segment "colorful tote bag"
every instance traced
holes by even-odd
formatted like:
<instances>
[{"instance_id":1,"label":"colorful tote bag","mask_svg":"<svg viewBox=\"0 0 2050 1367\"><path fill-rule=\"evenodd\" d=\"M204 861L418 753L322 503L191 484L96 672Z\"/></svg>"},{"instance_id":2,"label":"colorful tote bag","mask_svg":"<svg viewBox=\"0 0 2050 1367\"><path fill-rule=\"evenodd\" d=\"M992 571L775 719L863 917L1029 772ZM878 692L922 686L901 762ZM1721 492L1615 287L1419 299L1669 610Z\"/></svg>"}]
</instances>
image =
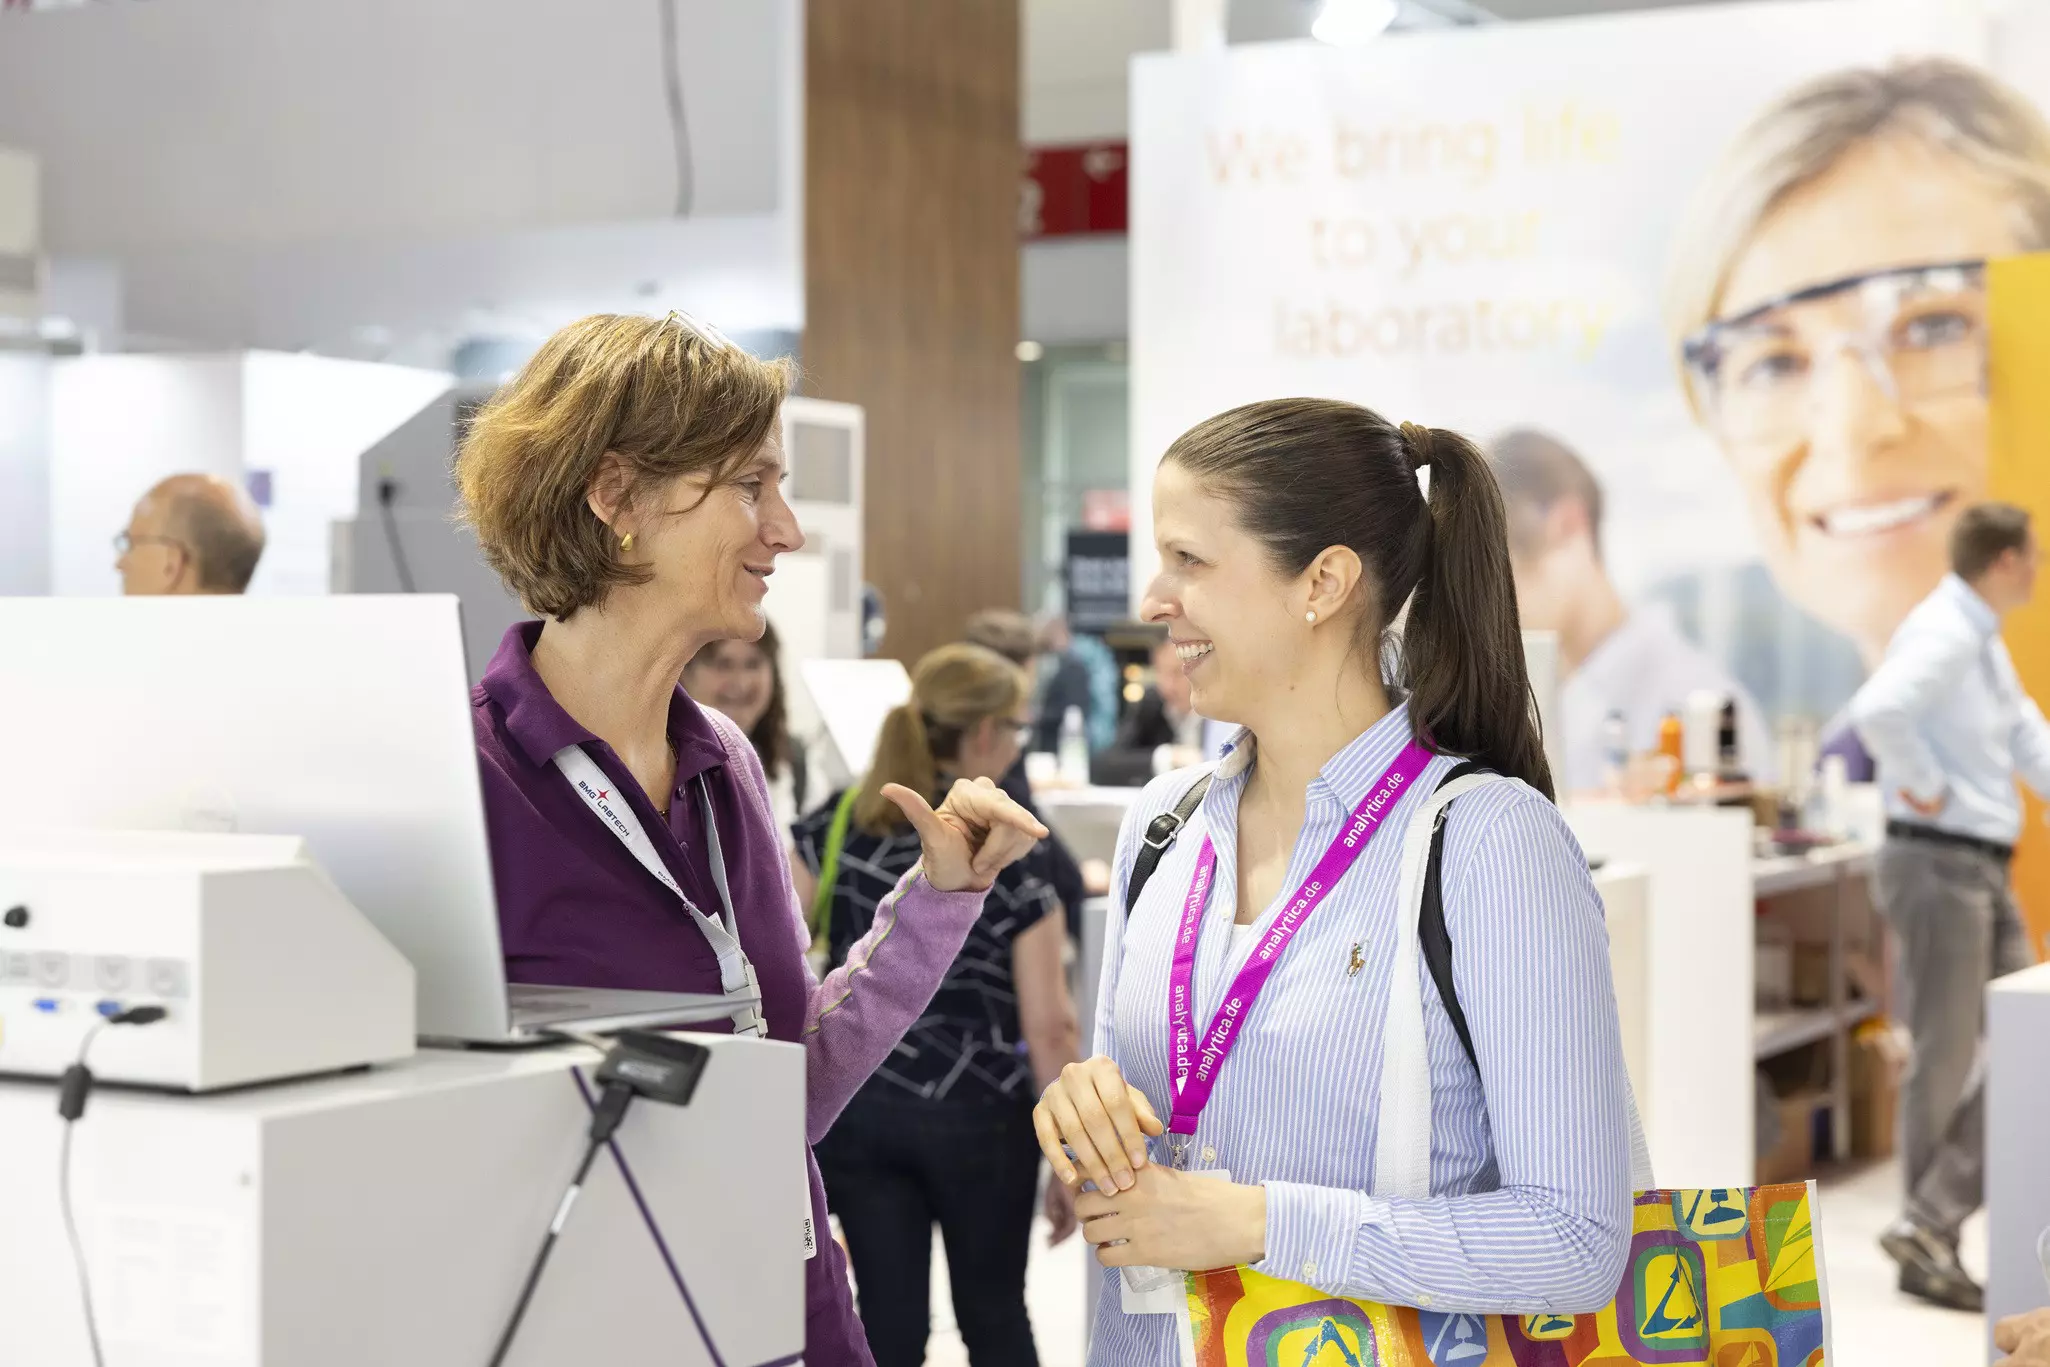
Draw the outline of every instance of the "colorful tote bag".
<instances>
[{"instance_id":1,"label":"colorful tote bag","mask_svg":"<svg viewBox=\"0 0 2050 1367\"><path fill-rule=\"evenodd\" d=\"M1241 1267L1188 1274L1182 1357L1186 1367L1827 1367L1828 1333L1823 1267L1813 1221L1813 1183L1702 1190L1657 1190L1634 1101L1630 1105L1634 1199L1632 1239L1622 1283L1613 1302L1594 1314L1505 1316L1423 1311L1352 1300ZM1437 812L1461 793L1497 777L1483 773L1447 783L1415 814L1405 834L1395 967L1391 980L1377 1128L1375 1195L1419 1199L1428 1196L1431 1106L1418 961L1422 878Z\"/></svg>"},{"instance_id":2,"label":"colorful tote bag","mask_svg":"<svg viewBox=\"0 0 2050 1367\"><path fill-rule=\"evenodd\" d=\"M1616 1301L1594 1314L1509 1317L1423 1311L1338 1298L1243 1267L1189 1274L1189 1360L1197 1367L1635 1367L1823 1367L1827 1357L1821 1270L1812 1229L1812 1190L1806 1183L1743 1189L1641 1192L1636 1199L1630 1259Z\"/></svg>"}]
</instances>

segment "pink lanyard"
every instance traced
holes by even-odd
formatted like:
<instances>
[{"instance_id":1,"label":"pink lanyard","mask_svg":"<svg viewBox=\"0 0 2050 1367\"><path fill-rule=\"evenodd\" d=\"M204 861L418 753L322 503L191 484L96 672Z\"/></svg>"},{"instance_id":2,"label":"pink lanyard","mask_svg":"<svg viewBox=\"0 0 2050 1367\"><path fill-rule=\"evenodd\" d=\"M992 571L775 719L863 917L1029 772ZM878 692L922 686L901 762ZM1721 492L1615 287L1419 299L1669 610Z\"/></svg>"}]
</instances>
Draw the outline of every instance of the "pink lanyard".
<instances>
[{"instance_id":1,"label":"pink lanyard","mask_svg":"<svg viewBox=\"0 0 2050 1367\"><path fill-rule=\"evenodd\" d=\"M1184 1166L1188 1143L1209 1100L1219 1070L1236 1043L1238 1027L1254 1005L1288 944L1334 885L1347 873L1378 829L1384 813L1430 762L1430 753L1414 741L1401 752L1366 795L1234 979L1198 1050L1193 1032L1194 954L1217 862L1213 841L1205 836L1185 902L1171 964L1169 1012L1174 1097L1169 1128L1169 1146L1174 1167Z\"/></svg>"}]
</instances>

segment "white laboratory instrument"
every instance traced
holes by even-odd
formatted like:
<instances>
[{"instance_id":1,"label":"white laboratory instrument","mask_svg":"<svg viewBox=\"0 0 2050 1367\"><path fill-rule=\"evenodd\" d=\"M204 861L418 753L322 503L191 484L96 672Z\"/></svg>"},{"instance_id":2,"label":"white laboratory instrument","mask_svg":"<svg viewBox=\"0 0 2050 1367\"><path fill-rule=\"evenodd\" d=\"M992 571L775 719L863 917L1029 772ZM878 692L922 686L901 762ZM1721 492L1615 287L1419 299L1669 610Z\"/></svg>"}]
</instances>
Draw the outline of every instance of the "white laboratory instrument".
<instances>
[{"instance_id":1,"label":"white laboratory instrument","mask_svg":"<svg viewBox=\"0 0 2050 1367\"><path fill-rule=\"evenodd\" d=\"M148 1028L110 1030L95 1039L90 1064L100 1080L200 1092L403 1059L414 1052L414 969L288 836L53 830L0 836L0 1074L56 1076L77 1059L86 1033L99 1019L134 1006L161 1005L168 1015Z\"/></svg>"},{"instance_id":2,"label":"white laboratory instrument","mask_svg":"<svg viewBox=\"0 0 2050 1367\"><path fill-rule=\"evenodd\" d=\"M553 1026L613 1029L712 1020L729 1014L734 1003L717 995L605 991L506 982L457 599L444 595L215 598L0 599L0 634L9 656L0 674L0 716L35 719L9 733L6 763L35 781L0 784L0 834L34 828L247 832L300 837L336 886L414 966L421 1037L507 1043L540 1038Z\"/></svg>"}]
</instances>

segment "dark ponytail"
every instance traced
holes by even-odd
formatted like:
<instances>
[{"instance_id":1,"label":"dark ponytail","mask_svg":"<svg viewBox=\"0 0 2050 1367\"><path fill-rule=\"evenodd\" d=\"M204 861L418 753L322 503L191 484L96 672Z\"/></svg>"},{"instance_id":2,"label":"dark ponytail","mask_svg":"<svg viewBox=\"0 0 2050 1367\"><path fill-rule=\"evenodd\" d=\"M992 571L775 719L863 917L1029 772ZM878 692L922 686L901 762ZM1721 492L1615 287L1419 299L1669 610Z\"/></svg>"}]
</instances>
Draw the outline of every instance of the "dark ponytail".
<instances>
[{"instance_id":1,"label":"dark ponytail","mask_svg":"<svg viewBox=\"0 0 2050 1367\"><path fill-rule=\"evenodd\" d=\"M1551 799L1555 794L1527 673L1507 542L1505 505L1491 467L1475 444L1455 433L1406 423L1399 430L1413 470L1429 468L1428 513L1431 543L1404 625L1401 658L1412 716L1419 731L1443 751L1480 759L1499 772L1519 778Z\"/></svg>"},{"instance_id":2,"label":"dark ponytail","mask_svg":"<svg viewBox=\"0 0 2050 1367\"><path fill-rule=\"evenodd\" d=\"M1208 420L1176 439L1163 460L1177 463L1236 505L1241 526L1265 545L1282 574L1295 577L1331 546L1345 545L1361 557L1372 599L1359 627L1364 658L1378 660L1380 643L1406 600L1410 608L1387 684L1407 691L1414 733L1433 751L1477 760L1552 797L1554 792L1525 666L1500 491L1482 453L1458 434L1406 424L1400 427L1358 405L1329 400L1291 399L1245 405ZM1431 470L1428 503L1417 481L1422 468Z\"/></svg>"}]
</instances>

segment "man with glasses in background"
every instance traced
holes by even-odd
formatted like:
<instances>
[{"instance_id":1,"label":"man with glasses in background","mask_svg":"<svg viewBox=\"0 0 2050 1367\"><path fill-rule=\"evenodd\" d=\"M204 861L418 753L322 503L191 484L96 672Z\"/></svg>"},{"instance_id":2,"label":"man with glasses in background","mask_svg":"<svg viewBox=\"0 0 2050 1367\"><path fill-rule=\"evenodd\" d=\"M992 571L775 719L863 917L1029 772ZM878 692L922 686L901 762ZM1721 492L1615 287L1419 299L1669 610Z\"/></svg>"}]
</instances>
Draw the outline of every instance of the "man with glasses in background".
<instances>
[{"instance_id":1,"label":"man with glasses in background","mask_svg":"<svg viewBox=\"0 0 2050 1367\"><path fill-rule=\"evenodd\" d=\"M1901 1290L1945 1306L1979 1311L1984 1294L1957 1259L1959 1228L1984 1199L1984 1001L1987 982L2034 962L2010 885L2010 863L2024 820L2016 779L2050 795L2050 723L2024 690L2000 635L2002 620L2031 601L2039 553L2024 509L1988 502L1964 510L1952 531L1951 573L1907 616L1874 674L1851 701L1849 716L1876 761L1887 804L1887 834L1875 864L1874 896L1898 940L1898 1009L1915 1043L1901 1095L1902 1154L1907 1190L1906 1213L1881 1236L1882 1247L1901 1266Z\"/></svg>"},{"instance_id":2,"label":"man with glasses in background","mask_svg":"<svg viewBox=\"0 0 2050 1367\"><path fill-rule=\"evenodd\" d=\"M266 542L260 514L243 490L213 475L181 474L160 481L136 504L126 529L113 538L124 595L139 596L243 593L252 579Z\"/></svg>"}]
</instances>

